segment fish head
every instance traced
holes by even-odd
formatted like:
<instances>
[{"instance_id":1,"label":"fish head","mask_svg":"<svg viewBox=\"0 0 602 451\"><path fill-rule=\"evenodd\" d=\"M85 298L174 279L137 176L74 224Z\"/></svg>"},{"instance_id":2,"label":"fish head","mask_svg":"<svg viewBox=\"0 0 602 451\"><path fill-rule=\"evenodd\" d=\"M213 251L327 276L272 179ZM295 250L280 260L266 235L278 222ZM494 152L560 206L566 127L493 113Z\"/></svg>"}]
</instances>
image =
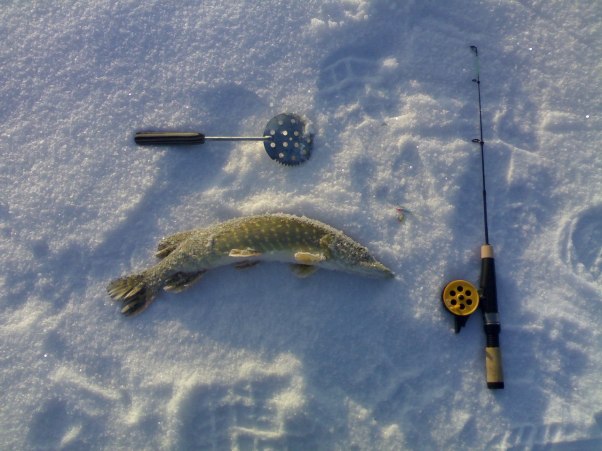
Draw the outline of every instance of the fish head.
<instances>
[{"instance_id":1,"label":"fish head","mask_svg":"<svg viewBox=\"0 0 602 451\"><path fill-rule=\"evenodd\" d=\"M342 234L340 235L328 235L320 241L325 248L325 253L328 257L327 262L329 266L335 269L358 274L369 277L384 278L390 278L394 277L393 272L383 264L376 260L365 247L346 236Z\"/></svg>"}]
</instances>

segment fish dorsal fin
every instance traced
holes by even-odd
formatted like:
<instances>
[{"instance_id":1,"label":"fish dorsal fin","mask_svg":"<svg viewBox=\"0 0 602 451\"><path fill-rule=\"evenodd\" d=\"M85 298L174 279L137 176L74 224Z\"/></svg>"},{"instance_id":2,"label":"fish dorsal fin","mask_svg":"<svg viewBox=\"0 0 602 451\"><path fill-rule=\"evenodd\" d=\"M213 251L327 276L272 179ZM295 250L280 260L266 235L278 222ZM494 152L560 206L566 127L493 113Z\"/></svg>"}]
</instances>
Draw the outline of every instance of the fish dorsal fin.
<instances>
[{"instance_id":1,"label":"fish dorsal fin","mask_svg":"<svg viewBox=\"0 0 602 451\"><path fill-rule=\"evenodd\" d=\"M260 256L262 254L261 253L251 248L246 248L248 249L233 249L229 252L229 256L239 258Z\"/></svg>"},{"instance_id":2,"label":"fish dorsal fin","mask_svg":"<svg viewBox=\"0 0 602 451\"><path fill-rule=\"evenodd\" d=\"M291 268L293 272L297 277L304 278L308 277L314 273L319 268L316 266L300 264L293 264L292 263Z\"/></svg>"},{"instance_id":3,"label":"fish dorsal fin","mask_svg":"<svg viewBox=\"0 0 602 451\"><path fill-rule=\"evenodd\" d=\"M321 253L317 253L305 252L301 251L294 254L294 258L296 262L302 265L313 265L322 262L327 258Z\"/></svg>"}]
</instances>

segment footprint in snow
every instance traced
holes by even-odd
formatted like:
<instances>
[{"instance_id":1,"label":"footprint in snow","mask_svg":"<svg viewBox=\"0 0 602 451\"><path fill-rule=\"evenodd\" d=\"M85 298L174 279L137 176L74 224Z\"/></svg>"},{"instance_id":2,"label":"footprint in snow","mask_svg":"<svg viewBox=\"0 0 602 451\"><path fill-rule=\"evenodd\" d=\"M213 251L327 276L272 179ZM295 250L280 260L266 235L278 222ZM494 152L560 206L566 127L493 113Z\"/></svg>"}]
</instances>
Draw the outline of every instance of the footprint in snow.
<instances>
[{"instance_id":1,"label":"footprint in snow","mask_svg":"<svg viewBox=\"0 0 602 451\"><path fill-rule=\"evenodd\" d=\"M205 449L210 450L233 449L241 450L272 449L320 449L321 438L317 437L309 419L304 416L291 413L283 400L298 396L296 384L291 376L279 375L264 375L257 379L243 379L231 385L221 384L197 385L190 390L178 407L179 425L177 449Z\"/></svg>"},{"instance_id":2,"label":"footprint in snow","mask_svg":"<svg viewBox=\"0 0 602 451\"><path fill-rule=\"evenodd\" d=\"M551 423L538 426L530 425L526 425L512 429L496 436L487 444L486 449L537 450L585 450L602 449L602 436L595 426L591 430L580 428L577 424L565 423Z\"/></svg>"},{"instance_id":3,"label":"footprint in snow","mask_svg":"<svg viewBox=\"0 0 602 451\"><path fill-rule=\"evenodd\" d=\"M396 77L398 61L393 57L382 57L374 54L374 50L355 46L341 48L331 54L322 62L317 84L319 92L318 99L327 109L335 109L342 106L348 107L353 104L357 104L358 111L370 117L380 117L394 107L398 101L387 88L391 77Z\"/></svg>"},{"instance_id":4,"label":"footprint in snow","mask_svg":"<svg viewBox=\"0 0 602 451\"><path fill-rule=\"evenodd\" d=\"M602 288L602 204L589 208L578 213L576 216L565 228L564 247L562 251L564 261L573 271L577 276Z\"/></svg>"}]
</instances>

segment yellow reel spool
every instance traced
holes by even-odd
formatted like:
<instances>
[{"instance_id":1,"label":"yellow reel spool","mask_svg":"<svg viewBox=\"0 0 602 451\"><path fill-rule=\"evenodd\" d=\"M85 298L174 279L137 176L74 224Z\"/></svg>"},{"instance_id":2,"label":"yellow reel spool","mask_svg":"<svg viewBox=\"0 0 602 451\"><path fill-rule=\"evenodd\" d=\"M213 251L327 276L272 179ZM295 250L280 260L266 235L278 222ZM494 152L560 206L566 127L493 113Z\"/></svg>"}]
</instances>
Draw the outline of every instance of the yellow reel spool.
<instances>
[{"instance_id":1,"label":"yellow reel spool","mask_svg":"<svg viewBox=\"0 0 602 451\"><path fill-rule=\"evenodd\" d=\"M446 285L443 291L442 298L446 309L456 316L467 316L475 312L478 307L480 298L477 288L469 282L464 280L454 280Z\"/></svg>"}]
</instances>

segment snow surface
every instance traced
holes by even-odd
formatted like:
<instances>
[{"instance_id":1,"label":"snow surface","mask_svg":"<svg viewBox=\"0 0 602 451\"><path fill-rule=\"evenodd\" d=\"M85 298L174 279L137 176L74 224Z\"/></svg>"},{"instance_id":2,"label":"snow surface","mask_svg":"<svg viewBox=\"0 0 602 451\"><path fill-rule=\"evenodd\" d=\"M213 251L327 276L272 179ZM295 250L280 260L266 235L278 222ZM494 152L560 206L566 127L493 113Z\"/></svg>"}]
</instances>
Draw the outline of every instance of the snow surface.
<instances>
[{"instance_id":1,"label":"snow surface","mask_svg":"<svg viewBox=\"0 0 602 451\"><path fill-rule=\"evenodd\" d=\"M0 448L5 449L279 449L325 450L602 449L602 338L602 108L602 2L546 0L418 1L369 0L208 1L68 0L59 2L6 0L1 8L0 93L2 301L0 305ZM267 264L244 271L227 268L208 273L200 283L182 294L163 294L140 317L124 318L105 292L108 280L152 265L154 247L161 236L243 215L281 211L308 216L333 225L363 243L398 275L394 281L371 280L326 270L298 280L285 265ZM477 314L457 336L439 298L443 285L455 278L478 281L482 232L480 169L476 93L471 43L480 50L491 236L496 252L506 390L492 391L485 387L482 319ZM310 119L316 135L311 161L291 169L269 160L259 143L210 143L191 149L137 147L131 138L137 129L199 130L216 135L257 135L272 116L290 110ZM397 207L409 209L403 222L397 221Z\"/></svg>"}]
</instances>

